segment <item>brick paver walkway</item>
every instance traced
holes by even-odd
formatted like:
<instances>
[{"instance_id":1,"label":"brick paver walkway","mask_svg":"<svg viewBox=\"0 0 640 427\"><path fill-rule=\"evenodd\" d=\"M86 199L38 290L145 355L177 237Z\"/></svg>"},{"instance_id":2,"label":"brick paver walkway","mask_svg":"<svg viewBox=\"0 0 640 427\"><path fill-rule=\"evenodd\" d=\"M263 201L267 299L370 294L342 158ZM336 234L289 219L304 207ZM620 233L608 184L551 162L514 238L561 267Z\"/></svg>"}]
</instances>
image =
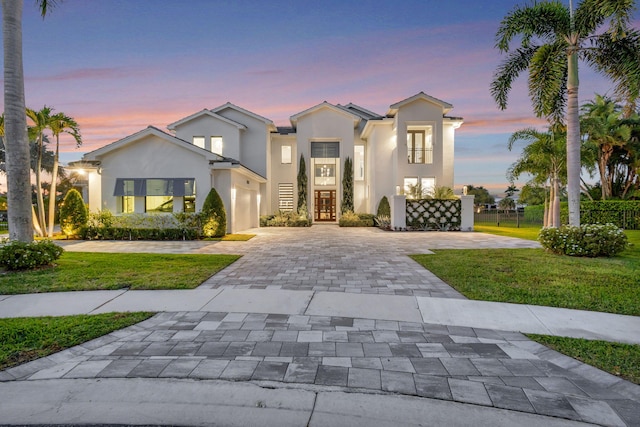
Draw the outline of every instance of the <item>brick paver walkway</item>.
<instances>
[{"instance_id":1,"label":"brick paver walkway","mask_svg":"<svg viewBox=\"0 0 640 427\"><path fill-rule=\"evenodd\" d=\"M415 323L336 317L260 314L191 312L187 313L162 313L142 323L48 357L0 373L0 380L35 380L65 378L186 378L208 380L248 381L267 386L283 386L276 383L337 390L389 392L475 404L608 425L637 425L640 415L640 403L602 385L606 375L530 341L518 333Z\"/></svg>"}]
</instances>

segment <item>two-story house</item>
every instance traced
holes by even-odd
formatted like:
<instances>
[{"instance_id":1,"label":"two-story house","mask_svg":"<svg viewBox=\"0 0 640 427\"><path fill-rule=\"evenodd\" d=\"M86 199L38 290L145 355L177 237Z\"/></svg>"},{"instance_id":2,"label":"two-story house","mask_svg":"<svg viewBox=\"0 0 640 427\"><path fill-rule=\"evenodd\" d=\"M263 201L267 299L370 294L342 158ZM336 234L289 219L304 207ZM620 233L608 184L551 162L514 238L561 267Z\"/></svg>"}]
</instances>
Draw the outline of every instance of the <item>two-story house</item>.
<instances>
[{"instance_id":1,"label":"two-story house","mask_svg":"<svg viewBox=\"0 0 640 427\"><path fill-rule=\"evenodd\" d=\"M117 214L134 213L198 212L211 188L215 186L227 209L229 233L259 226L259 216L282 210L295 210L297 206L297 178L301 157L305 159L308 182L308 210L314 222L335 222L339 219L345 158L352 158L354 183L354 208L356 212L375 213L381 198L391 196L418 184L425 190L439 186L454 187L454 131L463 123L462 119L447 115L453 106L422 92L392 105L383 116L353 104L337 105L324 102L290 117L291 127L276 127L271 120L229 103L211 110L206 109L170 124L167 132L151 126L134 134L84 155L82 160L69 166L88 170L88 202L91 210L108 209Z\"/></svg>"}]
</instances>

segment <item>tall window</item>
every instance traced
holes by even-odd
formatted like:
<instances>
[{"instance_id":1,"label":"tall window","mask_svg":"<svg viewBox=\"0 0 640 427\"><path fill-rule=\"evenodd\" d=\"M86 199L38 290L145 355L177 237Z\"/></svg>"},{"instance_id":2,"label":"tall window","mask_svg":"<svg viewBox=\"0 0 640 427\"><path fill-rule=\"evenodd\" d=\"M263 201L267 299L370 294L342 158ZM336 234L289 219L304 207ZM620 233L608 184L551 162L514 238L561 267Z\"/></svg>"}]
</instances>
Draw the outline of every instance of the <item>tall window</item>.
<instances>
[{"instance_id":1,"label":"tall window","mask_svg":"<svg viewBox=\"0 0 640 427\"><path fill-rule=\"evenodd\" d=\"M354 163L353 161L354 169L354 181L363 181L365 176L365 147L361 145L355 145L354 148Z\"/></svg>"},{"instance_id":2,"label":"tall window","mask_svg":"<svg viewBox=\"0 0 640 427\"><path fill-rule=\"evenodd\" d=\"M314 184L317 186L331 186L336 185L336 158L315 158L314 161Z\"/></svg>"},{"instance_id":3,"label":"tall window","mask_svg":"<svg viewBox=\"0 0 640 427\"><path fill-rule=\"evenodd\" d=\"M281 148L281 163L284 164L291 164L292 162L292 149L291 145L282 145Z\"/></svg>"},{"instance_id":4,"label":"tall window","mask_svg":"<svg viewBox=\"0 0 640 427\"><path fill-rule=\"evenodd\" d=\"M197 146L204 149L205 147L205 137L203 136L194 136L193 139L193 145Z\"/></svg>"},{"instance_id":5,"label":"tall window","mask_svg":"<svg viewBox=\"0 0 640 427\"><path fill-rule=\"evenodd\" d=\"M429 164L433 163L432 126L428 126L420 129L409 129L407 132L407 140L408 162L412 164Z\"/></svg>"},{"instance_id":6,"label":"tall window","mask_svg":"<svg viewBox=\"0 0 640 427\"><path fill-rule=\"evenodd\" d=\"M278 209L282 211L293 211L293 183L284 183L279 185L279 189L278 187L279 192Z\"/></svg>"},{"instance_id":7,"label":"tall window","mask_svg":"<svg viewBox=\"0 0 640 427\"><path fill-rule=\"evenodd\" d=\"M222 156L223 150L223 138L220 136L212 136L211 139L211 151L216 154Z\"/></svg>"}]
</instances>

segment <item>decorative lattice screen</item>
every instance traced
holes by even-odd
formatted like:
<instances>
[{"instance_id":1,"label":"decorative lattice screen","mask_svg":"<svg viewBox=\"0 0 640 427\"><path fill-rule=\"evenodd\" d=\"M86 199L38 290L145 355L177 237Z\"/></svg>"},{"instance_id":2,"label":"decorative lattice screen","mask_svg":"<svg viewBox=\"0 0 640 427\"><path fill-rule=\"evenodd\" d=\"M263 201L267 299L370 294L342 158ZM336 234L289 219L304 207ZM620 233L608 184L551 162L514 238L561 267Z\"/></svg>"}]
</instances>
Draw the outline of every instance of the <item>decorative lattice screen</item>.
<instances>
[{"instance_id":1,"label":"decorative lattice screen","mask_svg":"<svg viewBox=\"0 0 640 427\"><path fill-rule=\"evenodd\" d=\"M425 199L421 200L406 200L406 220L407 228L413 230L428 230L449 231L460 230L461 220L461 202L459 199L453 200L434 200Z\"/></svg>"}]
</instances>

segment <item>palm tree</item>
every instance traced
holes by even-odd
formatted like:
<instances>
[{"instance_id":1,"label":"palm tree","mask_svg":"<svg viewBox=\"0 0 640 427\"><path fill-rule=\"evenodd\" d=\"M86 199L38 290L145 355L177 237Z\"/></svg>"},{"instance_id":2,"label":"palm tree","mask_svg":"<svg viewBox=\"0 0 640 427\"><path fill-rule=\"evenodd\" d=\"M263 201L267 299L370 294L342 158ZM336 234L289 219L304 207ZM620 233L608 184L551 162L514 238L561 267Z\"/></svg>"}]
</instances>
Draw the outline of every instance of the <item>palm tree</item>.
<instances>
[{"instance_id":1,"label":"palm tree","mask_svg":"<svg viewBox=\"0 0 640 427\"><path fill-rule=\"evenodd\" d=\"M631 139L631 127L621 122L622 116L621 107L612 100L596 94L594 102L584 104L582 108L583 114L581 118L581 129L587 140L597 151L597 163L600 176L602 201L612 197L613 174L611 170L610 160L616 148L622 147Z\"/></svg>"},{"instance_id":2,"label":"palm tree","mask_svg":"<svg viewBox=\"0 0 640 427\"><path fill-rule=\"evenodd\" d=\"M528 128L516 132L510 136L507 149L512 150L515 143L520 141L528 143L523 150L521 157L508 169L508 177L511 182L524 173L532 174L532 184L539 184L549 183L550 191L548 200L545 195L544 227L558 227L560 223L560 183L565 180L566 164L566 153L564 149L565 141L564 133L558 129L541 132L532 128Z\"/></svg>"},{"instance_id":3,"label":"palm tree","mask_svg":"<svg viewBox=\"0 0 640 427\"><path fill-rule=\"evenodd\" d=\"M52 108L45 106L37 112L27 107L26 112L27 116L33 121L34 125L28 129L33 135L37 145L37 154L35 170L36 180L37 204L38 220L41 230L46 231L46 223L44 203L42 191L42 182L41 178L43 145L45 137L44 133L46 129L50 128Z\"/></svg>"},{"instance_id":4,"label":"palm tree","mask_svg":"<svg viewBox=\"0 0 640 427\"><path fill-rule=\"evenodd\" d=\"M574 12L571 2L569 8L558 1L534 3L529 6L517 7L503 18L497 33L497 48L508 56L498 69L491 86L491 93L501 109L506 109L508 95L514 80L525 70L529 71L528 88L535 112L538 117L547 117L552 123L563 122L563 113L567 128L567 167L570 225L580 225L580 173L581 169L578 88L578 61L579 57L600 72L612 78L619 90L624 91L620 86L631 81L621 77L623 70L635 76L640 76L640 59L632 55L610 56L608 51L600 48L614 41L620 46L633 46L637 39L626 37L630 15L634 8L635 0L582 0ZM511 51L510 44L515 37L519 37L520 46ZM605 32L602 27L608 22L609 26Z\"/></svg>"},{"instance_id":5,"label":"palm tree","mask_svg":"<svg viewBox=\"0 0 640 427\"><path fill-rule=\"evenodd\" d=\"M4 63L4 88L6 159L8 196L8 215L9 235L11 240L15 240L29 242L33 240L33 225L30 182L29 149L25 112L24 77L22 51L22 20L23 0L2 0L2 12ZM56 4L55 0L37 0L37 4L43 17Z\"/></svg>"},{"instance_id":6,"label":"palm tree","mask_svg":"<svg viewBox=\"0 0 640 427\"><path fill-rule=\"evenodd\" d=\"M51 185L49 193L48 231L48 235L52 237L53 233L57 188L57 175L59 163L59 138L61 133L67 133L73 137L78 147L82 144L82 140L77 122L72 118L62 113L58 113L51 117L50 124L49 126L53 135L56 139L56 146L54 154L54 160L52 172Z\"/></svg>"}]
</instances>

